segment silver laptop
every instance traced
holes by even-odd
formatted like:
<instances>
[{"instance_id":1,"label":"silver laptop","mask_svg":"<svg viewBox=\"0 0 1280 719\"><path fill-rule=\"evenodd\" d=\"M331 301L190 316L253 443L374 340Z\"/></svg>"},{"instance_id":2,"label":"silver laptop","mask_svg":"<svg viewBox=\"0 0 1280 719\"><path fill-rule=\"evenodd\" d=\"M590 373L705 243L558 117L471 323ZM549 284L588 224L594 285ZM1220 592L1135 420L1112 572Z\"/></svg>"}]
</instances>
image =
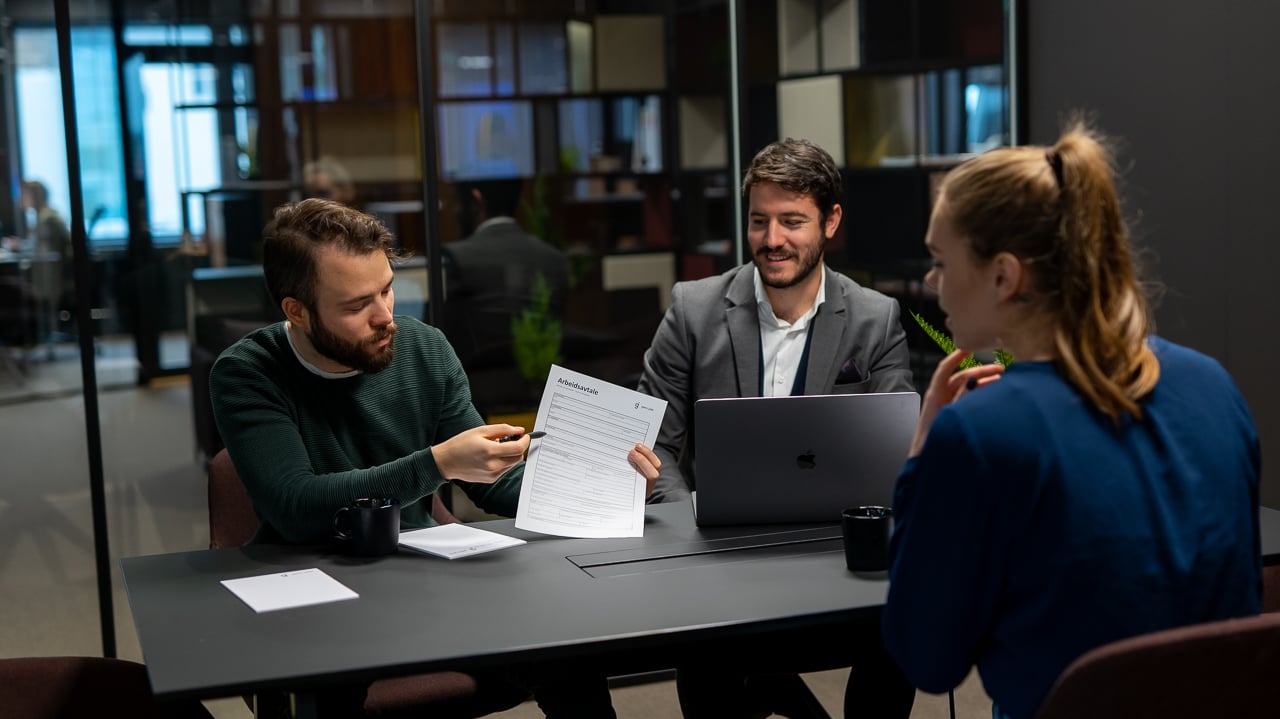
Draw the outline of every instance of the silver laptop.
<instances>
[{"instance_id":1,"label":"silver laptop","mask_svg":"<svg viewBox=\"0 0 1280 719\"><path fill-rule=\"evenodd\" d=\"M784 397L705 399L695 402L695 513L698 526L792 522L837 522L844 508L861 505L891 505L895 480L904 465L920 412L920 396L913 392L896 393L792 396Z\"/></svg>"}]
</instances>

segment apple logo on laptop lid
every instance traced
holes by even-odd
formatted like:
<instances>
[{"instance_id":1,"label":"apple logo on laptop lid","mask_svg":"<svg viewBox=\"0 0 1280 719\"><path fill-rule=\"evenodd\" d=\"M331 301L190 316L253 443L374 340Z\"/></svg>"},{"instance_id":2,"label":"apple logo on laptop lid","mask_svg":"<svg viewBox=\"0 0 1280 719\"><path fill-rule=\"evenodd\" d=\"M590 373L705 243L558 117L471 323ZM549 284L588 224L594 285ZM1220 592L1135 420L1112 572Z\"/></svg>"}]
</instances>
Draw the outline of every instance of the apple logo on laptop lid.
<instances>
[{"instance_id":1,"label":"apple logo on laptop lid","mask_svg":"<svg viewBox=\"0 0 1280 719\"><path fill-rule=\"evenodd\" d=\"M813 470L816 466L816 454L810 449L808 449L796 457L796 464L799 469L806 470Z\"/></svg>"}]
</instances>

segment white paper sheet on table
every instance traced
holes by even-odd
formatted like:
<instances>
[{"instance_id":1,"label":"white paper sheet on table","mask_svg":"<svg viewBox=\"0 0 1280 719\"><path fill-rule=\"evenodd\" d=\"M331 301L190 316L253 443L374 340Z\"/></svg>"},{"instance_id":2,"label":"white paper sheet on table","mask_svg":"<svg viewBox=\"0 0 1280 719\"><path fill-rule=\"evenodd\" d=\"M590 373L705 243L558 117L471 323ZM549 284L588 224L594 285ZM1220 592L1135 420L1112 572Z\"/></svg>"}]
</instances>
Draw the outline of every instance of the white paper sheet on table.
<instances>
[{"instance_id":1,"label":"white paper sheet on table","mask_svg":"<svg viewBox=\"0 0 1280 719\"><path fill-rule=\"evenodd\" d=\"M401 547L448 559L453 559L525 544L525 540L512 537L462 524L446 524L438 526L401 532L399 543Z\"/></svg>"},{"instance_id":2,"label":"white paper sheet on table","mask_svg":"<svg viewBox=\"0 0 1280 719\"><path fill-rule=\"evenodd\" d=\"M534 428L546 432L546 436L531 443L514 526L522 529L561 536L594 538L611 537L638 537L643 535L645 492L645 478L628 462L627 455L638 441L653 447L668 403L662 400L553 365L544 390Z\"/></svg>"},{"instance_id":3,"label":"white paper sheet on table","mask_svg":"<svg viewBox=\"0 0 1280 719\"><path fill-rule=\"evenodd\" d=\"M223 585L258 613L358 598L358 594L316 567L273 574L220 581Z\"/></svg>"}]
</instances>

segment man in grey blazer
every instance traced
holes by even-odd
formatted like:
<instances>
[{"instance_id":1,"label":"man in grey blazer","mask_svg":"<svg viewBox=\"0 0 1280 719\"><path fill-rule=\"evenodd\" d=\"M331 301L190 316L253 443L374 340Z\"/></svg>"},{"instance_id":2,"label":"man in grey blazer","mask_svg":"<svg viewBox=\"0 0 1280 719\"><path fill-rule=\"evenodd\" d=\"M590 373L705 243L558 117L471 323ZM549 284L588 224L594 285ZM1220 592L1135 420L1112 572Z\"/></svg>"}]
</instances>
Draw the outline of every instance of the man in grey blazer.
<instances>
[{"instance_id":1,"label":"man in grey blazer","mask_svg":"<svg viewBox=\"0 0 1280 719\"><path fill-rule=\"evenodd\" d=\"M663 502L687 499L696 484L692 473L693 405L700 398L913 391L908 351L897 302L823 266L823 249L841 223L842 179L831 156L813 143L789 139L769 145L757 154L744 178L743 192L748 201L748 238L752 262L718 276L674 285L672 302L646 354L639 390L669 402L655 448L661 460L659 479L649 501ZM677 667L677 690L685 719L765 716L772 712L791 717L823 715L797 673L852 665L845 698L845 716L908 717L916 694L882 646L877 620L851 625L847 637L805 630L764 635L716 648L717 661ZM765 426L745 441L769 441L770 428Z\"/></svg>"},{"instance_id":2,"label":"man in grey blazer","mask_svg":"<svg viewBox=\"0 0 1280 719\"><path fill-rule=\"evenodd\" d=\"M804 141L786 140L760 151L744 179L743 190L749 201L748 239L753 262L714 277L675 284L670 306L645 356L639 390L669 403L655 448L663 464L650 502L687 500L697 481L692 473L693 403L703 398L914 391L908 353L897 302L823 266L823 246L840 224L842 185L838 169L824 150Z\"/></svg>"}]
</instances>

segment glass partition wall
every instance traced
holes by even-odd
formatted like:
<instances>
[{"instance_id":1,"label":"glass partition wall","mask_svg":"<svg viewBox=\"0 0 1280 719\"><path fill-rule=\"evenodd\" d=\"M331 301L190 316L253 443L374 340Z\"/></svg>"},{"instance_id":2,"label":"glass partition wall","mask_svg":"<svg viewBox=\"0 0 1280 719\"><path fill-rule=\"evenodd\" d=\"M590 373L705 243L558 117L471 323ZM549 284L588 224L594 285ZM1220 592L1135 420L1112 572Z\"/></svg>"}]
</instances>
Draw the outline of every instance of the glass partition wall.
<instances>
[{"instance_id":1,"label":"glass partition wall","mask_svg":"<svg viewBox=\"0 0 1280 719\"><path fill-rule=\"evenodd\" d=\"M68 145L69 121L81 120L75 112L64 112L64 61L69 57L77 72L74 79L77 102L95 110L110 102L115 84L110 71L113 46L102 42L101 27L56 23L52 4L6 4L0 50L3 84L0 142L7 165L0 194L0 440L0 598L0 652L95 655L113 642L100 631L111 619L109 584L99 585L100 571L106 567L105 538L101 534L102 494L91 491L90 474L102 475L96 430L97 407L82 392L85 376L80 338L89 303L107 312L108 305L95 299L89 286L102 280L85 272L89 265L87 238L122 229L101 212L89 229L84 208L115 204L119 185L99 184L84 175L120 166L119 153L113 155L111 120L97 116L78 122L79 145ZM122 353L117 346L102 346L103 377L112 376L111 360ZM69 164L92 169L85 173L70 173ZM34 395L44 398L38 404L25 401ZM76 149L88 161L76 163ZM87 361L98 359L91 349Z\"/></svg>"},{"instance_id":2,"label":"glass partition wall","mask_svg":"<svg viewBox=\"0 0 1280 719\"><path fill-rule=\"evenodd\" d=\"M246 331L281 318L264 291L260 266L260 228L279 204L313 195L351 204L384 220L406 259L396 267L397 310L443 328L468 371L477 407L492 421L530 422L551 362L631 386L676 282L710 276L745 261L738 175L759 148L780 136L812 138L837 157L846 181L844 224L825 252L828 264L936 321L936 305L919 283L925 269L923 237L937 179L963 157L1009 139L1002 5L998 0L558 0L547 2L384 0L281 0L71 3L69 26L81 210L72 213L55 17L46 1L4 3L3 145L9 165L1 194L0 319L0 578L0 648L6 655L100 652L93 496L101 493L110 558L207 546L204 464L221 446L208 405L207 376L216 354ZM125 598L116 581L108 604L120 655L138 659ZM903 311L919 382L926 381L937 351ZM41 223L54 216L83 237L83 253L59 248ZM40 180L46 202L38 206L22 181Z\"/></svg>"}]
</instances>

